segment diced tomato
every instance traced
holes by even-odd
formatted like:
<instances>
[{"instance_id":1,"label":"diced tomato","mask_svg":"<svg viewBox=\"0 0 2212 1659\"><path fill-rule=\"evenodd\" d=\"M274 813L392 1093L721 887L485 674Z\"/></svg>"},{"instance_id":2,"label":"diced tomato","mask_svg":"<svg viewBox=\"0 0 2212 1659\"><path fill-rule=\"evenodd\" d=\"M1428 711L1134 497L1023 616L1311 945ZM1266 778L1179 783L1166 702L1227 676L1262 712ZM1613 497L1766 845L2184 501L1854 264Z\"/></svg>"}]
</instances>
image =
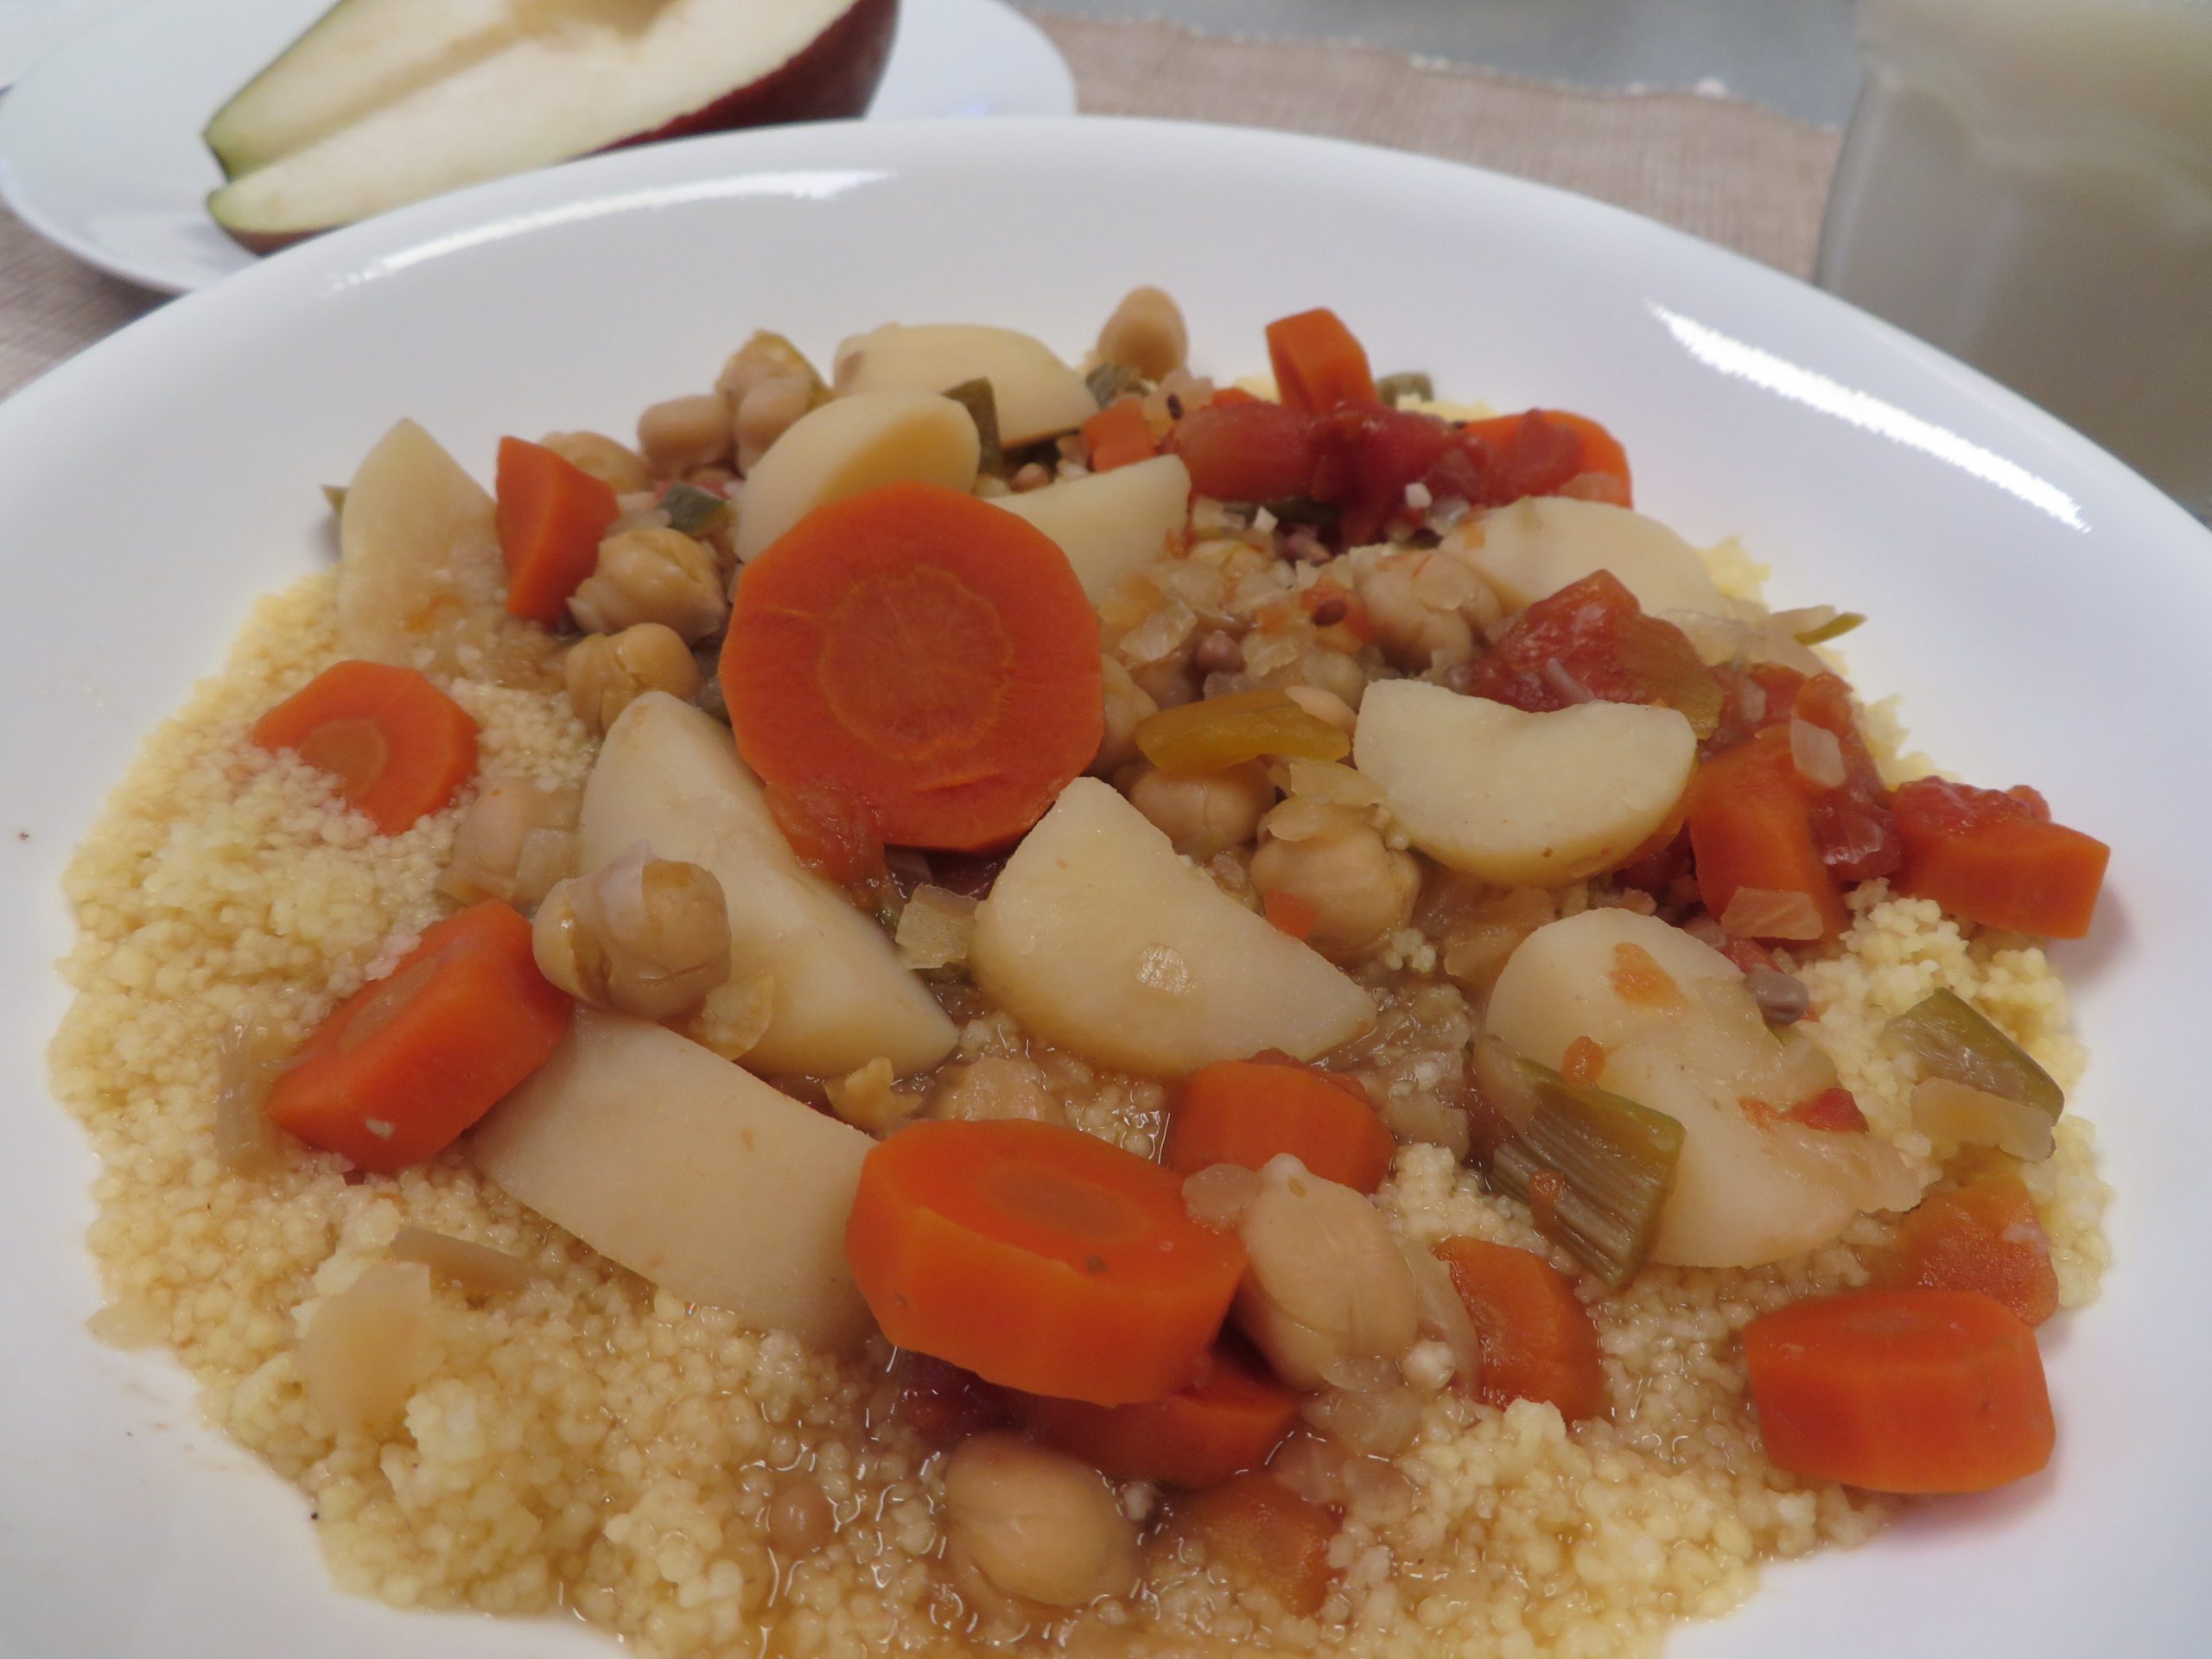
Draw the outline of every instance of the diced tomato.
<instances>
[{"instance_id":1,"label":"diced tomato","mask_svg":"<svg viewBox=\"0 0 2212 1659\"><path fill-rule=\"evenodd\" d=\"M1452 442L1452 430L1436 417L1364 402L1343 404L1323 419L1320 433L1321 456L1312 488L1316 499L1338 507L1344 544L1356 546L1376 540L1394 516L1404 508L1407 488L1427 474Z\"/></svg>"},{"instance_id":2,"label":"diced tomato","mask_svg":"<svg viewBox=\"0 0 2212 1659\"><path fill-rule=\"evenodd\" d=\"M1986 925L2059 938L2078 938L2088 931L2111 851L2104 842L2050 821L2048 807L2033 791L1997 791L1930 778L1904 785L1892 802L1904 851L1897 886L1906 893L1932 899L1953 914Z\"/></svg>"},{"instance_id":3,"label":"diced tomato","mask_svg":"<svg viewBox=\"0 0 2212 1659\"><path fill-rule=\"evenodd\" d=\"M770 782L764 793L772 817L798 859L836 883L849 886L885 875L887 868L883 842L865 802L823 778L793 786Z\"/></svg>"},{"instance_id":4,"label":"diced tomato","mask_svg":"<svg viewBox=\"0 0 2212 1659\"><path fill-rule=\"evenodd\" d=\"M1774 664L1758 664L1745 669L1726 664L1710 671L1723 687L1724 699L1718 728L1702 747L1708 756L1735 747L1769 727L1787 723L1794 715L1796 699L1807 677L1796 671Z\"/></svg>"},{"instance_id":5,"label":"diced tomato","mask_svg":"<svg viewBox=\"0 0 2212 1659\"><path fill-rule=\"evenodd\" d=\"M1262 401L1224 403L1219 399L1185 416L1174 428L1168 441L1171 451L1181 457L1191 472L1194 493L1224 501L1264 502L1311 495L1320 450L1319 422L1302 411Z\"/></svg>"},{"instance_id":6,"label":"diced tomato","mask_svg":"<svg viewBox=\"0 0 2212 1659\"><path fill-rule=\"evenodd\" d=\"M1836 674L1823 673L1805 680L1792 702L1792 715L1828 730L1838 738L1847 774L1841 787L1825 791L1808 786L1815 839L1828 868L1841 881L1854 883L1894 874L1903 863L1904 846L1878 770L1859 731L1847 685Z\"/></svg>"},{"instance_id":7,"label":"diced tomato","mask_svg":"<svg viewBox=\"0 0 2212 1659\"><path fill-rule=\"evenodd\" d=\"M1573 694L1576 683L1600 701L1675 706L1699 701L1708 718L1719 704L1720 691L1681 629L1643 613L1632 593L1611 573L1601 569L1529 606L1466 675L1468 691L1535 713L1561 709L1581 699Z\"/></svg>"},{"instance_id":8,"label":"diced tomato","mask_svg":"<svg viewBox=\"0 0 2212 1659\"><path fill-rule=\"evenodd\" d=\"M2025 1323L2038 1325L2058 1308L2058 1288L2049 1243L2027 1188L2017 1174L1994 1172L1979 1176L1954 1190L1929 1197L1904 1219L1892 1246L1870 1262L1873 1285L1883 1289L1915 1286L1977 1292L2002 1303Z\"/></svg>"},{"instance_id":9,"label":"diced tomato","mask_svg":"<svg viewBox=\"0 0 2212 1659\"><path fill-rule=\"evenodd\" d=\"M1478 505L1499 505L1524 497L1560 493L1574 479L1586 473L1604 473L1618 480L1623 505L1628 505L1630 475L1624 450L1604 427L1585 417L1560 411L1533 410L1523 413L1473 422L1462 428L1459 443L1481 483L1467 498Z\"/></svg>"},{"instance_id":10,"label":"diced tomato","mask_svg":"<svg viewBox=\"0 0 2212 1659\"><path fill-rule=\"evenodd\" d=\"M1805 893L1821 918L1822 938L1833 937L1848 925L1848 912L1813 836L1810 804L1797 781L1787 728L1770 728L1748 741L1707 760L1694 777L1688 797L1688 822L1700 893L1713 916L1723 918L1738 887Z\"/></svg>"},{"instance_id":11,"label":"diced tomato","mask_svg":"<svg viewBox=\"0 0 2212 1659\"><path fill-rule=\"evenodd\" d=\"M1821 1090L1785 1109L1782 1116L1787 1120L1809 1128L1830 1132L1865 1132L1869 1126L1852 1092L1840 1087L1831 1087Z\"/></svg>"}]
</instances>

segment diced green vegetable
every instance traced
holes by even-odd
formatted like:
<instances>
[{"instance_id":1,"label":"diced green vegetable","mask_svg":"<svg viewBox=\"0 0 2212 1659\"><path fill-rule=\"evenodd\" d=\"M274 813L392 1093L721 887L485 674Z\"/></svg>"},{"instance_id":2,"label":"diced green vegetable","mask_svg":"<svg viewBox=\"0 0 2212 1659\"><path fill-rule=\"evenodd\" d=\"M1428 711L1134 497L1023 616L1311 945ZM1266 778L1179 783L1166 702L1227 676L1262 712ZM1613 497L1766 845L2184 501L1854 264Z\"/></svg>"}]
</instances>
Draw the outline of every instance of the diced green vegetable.
<instances>
[{"instance_id":1,"label":"diced green vegetable","mask_svg":"<svg viewBox=\"0 0 2212 1659\"><path fill-rule=\"evenodd\" d=\"M1861 613L1840 612L1821 623L1793 635L1798 644L1808 646L1828 642L1849 633L1864 624L1866 619Z\"/></svg>"},{"instance_id":2,"label":"diced green vegetable","mask_svg":"<svg viewBox=\"0 0 2212 1659\"><path fill-rule=\"evenodd\" d=\"M1404 372L1385 375L1376 381L1376 394L1378 400L1387 406L1395 406L1401 400L1410 397L1427 402L1435 399L1432 377L1427 372Z\"/></svg>"},{"instance_id":3,"label":"diced green vegetable","mask_svg":"<svg viewBox=\"0 0 2212 1659\"><path fill-rule=\"evenodd\" d=\"M671 485L660 497L658 506L667 515L671 527L690 537L703 537L722 526L728 521L728 505L727 500L709 491L681 482Z\"/></svg>"},{"instance_id":4,"label":"diced green vegetable","mask_svg":"<svg viewBox=\"0 0 2212 1659\"><path fill-rule=\"evenodd\" d=\"M1141 395L1149 390L1149 383L1135 369L1124 364L1101 363L1086 375L1086 385L1102 410L1124 394L1132 393Z\"/></svg>"},{"instance_id":5,"label":"diced green vegetable","mask_svg":"<svg viewBox=\"0 0 2212 1659\"><path fill-rule=\"evenodd\" d=\"M324 485L321 488L325 499L334 514L341 514L347 493L346 486Z\"/></svg>"},{"instance_id":6,"label":"diced green vegetable","mask_svg":"<svg viewBox=\"0 0 2212 1659\"><path fill-rule=\"evenodd\" d=\"M1517 1107L1501 1113L1501 1135L1490 1151L1489 1172L1497 1186L1529 1205L1537 1228L1611 1288L1625 1284L1644 1263L1656 1240L1684 1139L1683 1127L1675 1119L1596 1087L1573 1083L1552 1069L1517 1058L1510 1062L1522 1095Z\"/></svg>"},{"instance_id":7,"label":"diced green vegetable","mask_svg":"<svg viewBox=\"0 0 2212 1659\"><path fill-rule=\"evenodd\" d=\"M1923 1077L1941 1078L2028 1105L2055 1120L2063 1110L2064 1096L2056 1081L2016 1043L1967 1001L1947 989L1936 990L1888 1024L1884 1032L1884 1043L1917 1059Z\"/></svg>"},{"instance_id":8,"label":"diced green vegetable","mask_svg":"<svg viewBox=\"0 0 2212 1659\"><path fill-rule=\"evenodd\" d=\"M991 382L983 377L960 383L942 394L966 408L974 422L980 440L979 471L995 474L1004 467L1006 456L1001 442L995 396Z\"/></svg>"}]
</instances>

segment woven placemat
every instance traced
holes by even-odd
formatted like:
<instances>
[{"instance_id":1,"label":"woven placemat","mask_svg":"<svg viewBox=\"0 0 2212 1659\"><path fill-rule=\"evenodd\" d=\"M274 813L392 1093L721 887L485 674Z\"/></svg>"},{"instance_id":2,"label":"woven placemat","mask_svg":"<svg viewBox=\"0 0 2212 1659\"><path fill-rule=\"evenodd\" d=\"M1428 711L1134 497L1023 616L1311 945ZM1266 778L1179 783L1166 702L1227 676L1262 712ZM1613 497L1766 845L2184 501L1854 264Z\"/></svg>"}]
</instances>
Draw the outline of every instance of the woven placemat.
<instances>
[{"instance_id":1,"label":"woven placemat","mask_svg":"<svg viewBox=\"0 0 2212 1659\"><path fill-rule=\"evenodd\" d=\"M1836 135L1740 101L1693 93L1595 92L1522 81L1474 69L1414 61L1391 51L1348 43L1241 40L1204 35L1172 23L1105 22L1032 11L1072 65L1084 111L1264 126L1339 137L1469 162L1584 193L1658 219L1796 274L1809 272L1822 200L1839 144ZM0 397L151 308L160 299L79 264L0 208Z\"/></svg>"}]
</instances>

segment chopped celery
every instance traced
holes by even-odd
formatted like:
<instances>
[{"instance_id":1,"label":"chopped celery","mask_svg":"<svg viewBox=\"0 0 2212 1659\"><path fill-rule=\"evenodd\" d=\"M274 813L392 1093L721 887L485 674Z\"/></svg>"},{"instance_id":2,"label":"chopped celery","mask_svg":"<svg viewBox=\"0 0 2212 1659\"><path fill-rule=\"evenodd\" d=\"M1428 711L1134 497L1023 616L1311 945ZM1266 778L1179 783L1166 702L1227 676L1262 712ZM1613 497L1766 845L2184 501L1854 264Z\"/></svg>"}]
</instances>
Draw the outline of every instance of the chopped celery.
<instances>
[{"instance_id":1,"label":"chopped celery","mask_svg":"<svg viewBox=\"0 0 2212 1659\"><path fill-rule=\"evenodd\" d=\"M1086 385L1100 408L1103 409L1125 394L1135 393L1141 395L1149 390L1149 383L1134 368L1123 364L1109 362L1100 364L1086 375Z\"/></svg>"},{"instance_id":2,"label":"chopped celery","mask_svg":"<svg viewBox=\"0 0 2212 1659\"><path fill-rule=\"evenodd\" d=\"M1162 710L1144 718L1135 728L1135 741L1147 760L1165 772L1186 774L1213 772L1262 757L1294 757L1337 761L1351 752L1350 734L1306 710L1281 690L1264 690L1208 699Z\"/></svg>"},{"instance_id":3,"label":"chopped celery","mask_svg":"<svg viewBox=\"0 0 2212 1659\"><path fill-rule=\"evenodd\" d=\"M722 497L690 484L677 483L668 486L659 499L658 506L667 515L671 528L694 537L707 537L728 521L728 504Z\"/></svg>"},{"instance_id":4,"label":"chopped celery","mask_svg":"<svg viewBox=\"0 0 2212 1659\"><path fill-rule=\"evenodd\" d=\"M321 487L326 500L334 514L342 514L348 487L342 486L325 485Z\"/></svg>"},{"instance_id":5,"label":"chopped celery","mask_svg":"<svg viewBox=\"0 0 2212 1659\"><path fill-rule=\"evenodd\" d=\"M1571 1082L1552 1069L1522 1058L1512 1065L1523 1090L1517 1114L1525 1120L1507 1128L1490 1154L1490 1173L1497 1185L1530 1205L1537 1230L1566 1249L1609 1287L1619 1288L1643 1265L1656 1239L1682 1146L1684 1130L1675 1119L1598 1088Z\"/></svg>"},{"instance_id":6,"label":"chopped celery","mask_svg":"<svg viewBox=\"0 0 2212 1659\"><path fill-rule=\"evenodd\" d=\"M1006 458L1001 438L995 391L989 379L977 377L946 390L943 395L966 408L975 424L980 442L978 468L984 474L996 474L1003 468Z\"/></svg>"},{"instance_id":7,"label":"chopped celery","mask_svg":"<svg viewBox=\"0 0 2212 1659\"><path fill-rule=\"evenodd\" d=\"M1916 1057L1923 1077L1941 1078L2032 1107L2054 1120L2063 1111L2063 1092L2046 1071L1980 1012L1948 989L1938 989L1888 1023L1884 1032L1884 1043Z\"/></svg>"},{"instance_id":8,"label":"chopped celery","mask_svg":"<svg viewBox=\"0 0 2212 1659\"><path fill-rule=\"evenodd\" d=\"M1394 407L1402 399L1410 397L1427 402L1435 399L1432 377L1427 372L1403 372L1383 376L1376 381L1376 398L1385 405Z\"/></svg>"},{"instance_id":9,"label":"chopped celery","mask_svg":"<svg viewBox=\"0 0 2212 1659\"><path fill-rule=\"evenodd\" d=\"M1685 635L1677 628L1660 620L1639 616L1624 622L1613 642L1614 660L1619 669L1648 694L1649 700L1681 713L1700 741L1712 736L1719 727L1725 696L1720 681L1707 669Z\"/></svg>"},{"instance_id":10,"label":"chopped celery","mask_svg":"<svg viewBox=\"0 0 2212 1659\"><path fill-rule=\"evenodd\" d=\"M1841 612L1816 625L1792 634L1797 644L1808 646L1826 643L1847 634L1864 624L1867 619L1860 613Z\"/></svg>"}]
</instances>

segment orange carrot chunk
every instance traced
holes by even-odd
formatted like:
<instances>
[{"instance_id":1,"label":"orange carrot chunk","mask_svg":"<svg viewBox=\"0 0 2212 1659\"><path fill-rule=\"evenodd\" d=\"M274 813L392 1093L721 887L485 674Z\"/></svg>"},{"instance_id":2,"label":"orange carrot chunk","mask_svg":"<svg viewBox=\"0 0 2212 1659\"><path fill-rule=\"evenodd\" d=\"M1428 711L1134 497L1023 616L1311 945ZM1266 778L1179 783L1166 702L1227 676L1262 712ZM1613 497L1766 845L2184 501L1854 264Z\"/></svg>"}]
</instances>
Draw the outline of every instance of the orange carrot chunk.
<instances>
[{"instance_id":1,"label":"orange carrot chunk","mask_svg":"<svg viewBox=\"0 0 2212 1659\"><path fill-rule=\"evenodd\" d=\"M1810 805L1796 784L1788 728L1774 727L1703 763L1694 778L1687 799L1687 822L1700 897L1713 918L1727 922L1729 906L1740 887L1804 895L1811 905L1821 938L1832 938L1849 925L1849 916L1834 879L1823 862L1814 835Z\"/></svg>"},{"instance_id":2,"label":"orange carrot chunk","mask_svg":"<svg viewBox=\"0 0 2212 1659\"><path fill-rule=\"evenodd\" d=\"M383 834L397 834L447 804L476 768L478 726L467 712L416 670L363 660L346 660L332 666L289 698L266 712L252 728L252 741L267 751L294 750L304 761L337 778L342 797L372 819Z\"/></svg>"},{"instance_id":3,"label":"orange carrot chunk","mask_svg":"<svg viewBox=\"0 0 2212 1659\"><path fill-rule=\"evenodd\" d=\"M1235 1475L1221 1484L1176 1500L1168 1524L1174 1535L1197 1542L1209 1560L1239 1584L1270 1593L1287 1611L1309 1616L1321 1607L1334 1576L1327 1552L1341 1522L1336 1512L1298 1495L1269 1473L1255 1471Z\"/></svg>"},{"instance_id":4,"label":"orange carrot chunk","mask_svg":"<svg viewBox=\"0 0 2212 1659\"><path fill-rule=\"evenodd\" d=\"M1956 1189L1930 1196L1904 1218L1892 1245L1871 1263L1872 1281L1880 1289L1915 1286L1978 1292L1999 1302L2030 1326L2042 1324L2058 1309L2058 1287L2049 1243L2030 1193L2018 1175L1993 1172L1975 1178Z\"/></svg>"},{"instance_id":5,"label":"orange carrot chunk","mask_svg":"<svg viewBox=\"0 0 2212 1659\"><path fill-rule=\"evenodd\" d=\"M1604 1415L1606 1408L1605 1378L1595 1323L1566 1277L1533 1252L1465 1236L1446 1239L1436 1246L1476 1329L1483 1357L1477 1396L1500 1409L1522 1398L1552 1403L1568 1422Z\"/></svg>"},{"instance_id":6,"label":"orange carrot chunk","mask_svg":"<svg viewBox=\"0 0 2212 1659\"><path fill-rule=\"evenodd\" d=\"M1318 308L1277 320L1264 331L1280 396L1286 405L1313 414L1324 413L1348 402L1374 402L1377 393L1365 350L1332 309Z\"/></svg>"},{"instance_id":7,"label":"orange carrot chunk","mask_svg":"<svg viewBox=\"0 0 2212 1659\"><path fill-rule=\"evenodd\" d=\"M925 1122L909 1127L874 1148L864 1161L846 1233L846 1255L861 1293L894 1345L944 1358L988 1381L1027 1392L1108 1406L1163 1400L1198 1377L1243 1274L1245 1253L1235 1237L1199 1226L1185 1211L1180 1179L1170 1171L1082 1132L1031 1121Z\"/></svg>"},{"instance_id":8,"label":"orange carrot chunk","mask_svg":"<svg viewBox=\"0 0 2212 1659\"><path fill-rule=\"evenodd\" d=\"M1082 425L1082 433L1089 447L1090 467L1092 473L1103 473L1154 457L1158 453L1156 443L1145 420L1141 403L1134 397L1125 397L1105 407Z\"/></svg>"},{"instance_id":9,"label":"orange carrot chunk","mask_svg":"<svg viewBox=\"0 0 2212 1659\"><path fill-rule=\"evenodd\" d=\"M546 447L511 436L500 440L496 472L496 525L509 575L508 610L513 614L552 628L564 620L567 601L596 567L600 542L620 512L613 489Z\"/></svg>"},{"instance_id":10,"label":"orange carrot chunk","mask_svg":"<svg viewBox=\"0 0 2212 1659\"><path fill-rule=\"evenodd\" d=\"M341 1154L362 1169L386 1174L434 1158L547 1059L565 1033L574 1003L540 974L533 959L531 924L503 902L487 899L434 925L388 976L371 982L339 1007L309 1038L270 1090L266 1109L272 1121L312 1146Z\"/></svg>"},{"instance_id":11,"label":"orange carrot chunk","mask_svg":"<svg viewBox=\"0 0 2212 1659\"><path fill-rule=\"evenodd\" d=\"M1262 1465L1298 1420L1300 1397L1276 1381L1259 1364L1232 1349L1221 1348L1210 1356L1198 1381L1160 1401L1114 1407L1033 1395L1022 1397L1017 1414L1033 1435L1090 1463L1114 1479L1145 1479L1172 1486L1199 1488L1217 1484L1236 1473Z\"/></svg>"},{"instance_id":12,"label":"orange carrot chunk","mask_svg":"<svg viewBox=\"0 0 2212 1659\"><path fill-rule=\"evenodd\" d=\"M957 851L986 850L1027 830L1096 753L1103 730L1096 618L1059 547L1027 522L961 492L918 482L898 482L817 510L747 564L736 594L719 671L739 749L771 786L827 783L865 804L884 842Z\"/></svg>"},{"instance_id":13,"label":"orange carrot chunk","mask_svg":"<svg viewBox=\"0 0 2212 1659\"><path fill-rule=\"evenodd\" d=\"M1950 913L1985 925L2065 938L2081 938L2088 931L2109 858L2109 846L2083 833L2050 822L2049 808L2034 791L1993 791L1932 778L1908 783L1896 793L1893 804L1905 856L1896 882L1901 892L1934 899Z\"/></svg>"},{"instance_id":14,"label":"orange carrot chunk","mask_svg":"<svg viewBox=\"0 0 2212 1659\"><path fill-rule=\"evenodd\" d=\"M1972 1291L1916 1287L1858 1292L1791 1306L1752 1321L1744 1333L1750 1387L1769 1459L1789 1473L1891 1493L1961 1493L1988 1490L2041 1471L2052 1455L2056 1430L2033 1331L1999 1302Z\"/></svg>"},{"instance_id":15,"label":"orange carrot chunk","mask_svg":"<svg viewBox=\"0 0 2212 1659\"><path fill-rule=\"evenodd\" d=\"M1294 1062L1223 1061L1209 1065L1189 1078L1171 1115L1161 1161L1185 1176L1220 1162L1258 1169L1279 1154L1295 1155L1315 1175L1371 1194L1389 1173L1395 1141L1357 1084Z\"/></svg>"}]
</instances>

